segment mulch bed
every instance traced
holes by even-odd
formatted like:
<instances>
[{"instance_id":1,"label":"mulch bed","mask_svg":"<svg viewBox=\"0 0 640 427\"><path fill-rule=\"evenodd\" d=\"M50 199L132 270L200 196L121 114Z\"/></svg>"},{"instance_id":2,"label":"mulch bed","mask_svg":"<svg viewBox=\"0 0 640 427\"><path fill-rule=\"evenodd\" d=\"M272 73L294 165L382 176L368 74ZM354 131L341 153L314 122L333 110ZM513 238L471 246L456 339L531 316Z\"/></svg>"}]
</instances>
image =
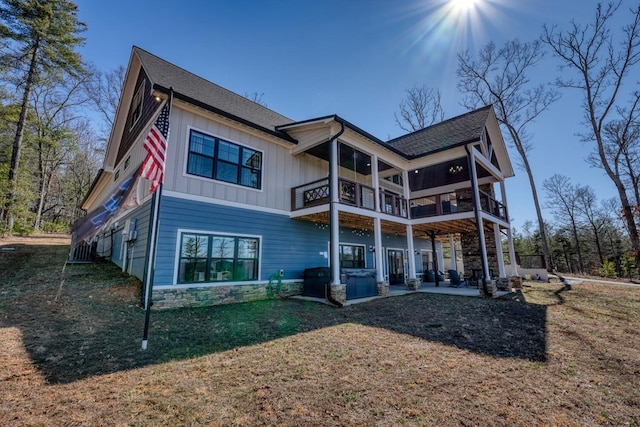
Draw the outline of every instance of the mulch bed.
<instances>
[{"instance_id":1,"label":"mulch bed","mask_svg":"<svg viewBox=\"0 0 640 427\"><path fill-rule=\"evenodd\" d=\"M279 425L288 426L321 425L523 425L636 425L640 424L640 291L631 287L577 284L569 290L559 285L531 283L521 292L499 300L424 294L387 298L339 309L304 301L276 300L206 308L153 312L148 351L140 350L144 313L139 307L140 283L106 262L66 267L64 277L60 274L69 249L63 241L43 240L0 242L0 247L22 243L21 250L0 253L0 269L5 271L0 287L0 425Z\"/></svg>"}]
</instances>

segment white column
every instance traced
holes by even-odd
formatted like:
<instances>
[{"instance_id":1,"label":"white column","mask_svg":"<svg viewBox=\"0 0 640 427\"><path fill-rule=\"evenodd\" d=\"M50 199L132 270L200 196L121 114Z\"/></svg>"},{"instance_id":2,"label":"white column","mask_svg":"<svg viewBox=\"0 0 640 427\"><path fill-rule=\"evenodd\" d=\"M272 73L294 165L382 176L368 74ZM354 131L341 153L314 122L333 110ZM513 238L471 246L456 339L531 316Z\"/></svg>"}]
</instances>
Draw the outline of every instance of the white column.
<instances>
[{"instance_id":1,"label":"white column","mask_svg":"<svg viewBox=\"0 0 640 427\"><path fill-rule=\"evenodd\" d=\"M502 247L501 240L501 236L500 229L498 224L494 223L493 227L494 229L494 233L496 244L496 250L497 258L499 273L498 277L502 278L506 277Z\"/></svg>"},{"instance_id":2,"label":"white column","mask_svg":"<svg viewBox=\"0 0 640 427\"><path fill-rule=\"evenodd\" d=\"M450 266L452 270L456 270L457 272L457 263L456 259L457 259L455 246L455 242L453 234L450 234L449 237L450 250L451 262Z\"/></svg>"},{"instance_id":3,"label":"white column","mask_svg":"<svg viewBox=\"0 0 640 427\"><path fill-rule=\"evenodd\" d=\"M414 249L413 234L412 224L407 224L406 228L407 238L408 261L409 271L409 279L416 279L416 270Z\"/></svg>"},{"instance_id":4,"label":"white column","mask_svg":"<svg viewBox=\"0 0 640 427\"><path fill-rule=\"evenodd\" d=\"M381 223L381 219L378 217L374 217L374 230L375 250L376 270L377 278L377 282L384 282L384 272L383 255L382 242Z\"/></svg>"},{"instance_id":5,"label":"white column","mask_svg":"<svg viewBox=\"0 0 640 427\"><path fill-rule=\"evenodd\" d=\"M507 230L507 240L509 253L509 257L511 266L511 275L518 276L518 271L513 240L510 223L508 203L507 202L506 187L503 179L500 183L501 195L502 198L501 203L505 206L507 217L507 222L509 223L509 227Z\"/></svg>"},{"instance_id":6,"label":"white column","mask_svg":"<svg viewBox=\"0 0 640 427\"><path fill-rule=\"evenodd\" d=\"M478 218L477 224L479 237L479 243L481 247L481 254L485 254L482 258L483 268L487 275L486 279L487 281L491 280L488 261L482 214L479 190L477 182L477 174L474 150L473 146L470 150L470 156L472 184L474 194L475 208L477 213L476 217Z\"/></svg>"},{"instance_id":7,"label":"white column","mask_svg":"<svg viewBox=\"0 0 640 427\"><path fill-rule=\"evenodd\" d=\"M371 158L372 184L374 190L375 210L379 213L381 210L379 183L378 159L377 155L372 155Z\"/></svg>"},{"instance_id":8,"label":"white column","mask_svg":"<svg viewBox=\"0 0 640 427\"><path fill-rule=\"evenodd\" d=\"M330 192L331 196L330 223L330 264L332 272L332 283L336 284L340 283L339 241L340 236L339 227L339 199L338 176L338 166L339 162L338 155L338 146L337 137L331 141L330 148L331 152L330 159Z\"/></svg>"},{"instance_id":9,"label":"white column","mask_svg":"<svg viewBox=\"0 0 640 427\"><path fill-rule=\"evenodd\" d=\"M518 271L513 240L512 235L511 228L507 228L507 239L508 243L509 255L511 266L511 275L514 276L518 276Z\"/></svg>"}]
</instances>

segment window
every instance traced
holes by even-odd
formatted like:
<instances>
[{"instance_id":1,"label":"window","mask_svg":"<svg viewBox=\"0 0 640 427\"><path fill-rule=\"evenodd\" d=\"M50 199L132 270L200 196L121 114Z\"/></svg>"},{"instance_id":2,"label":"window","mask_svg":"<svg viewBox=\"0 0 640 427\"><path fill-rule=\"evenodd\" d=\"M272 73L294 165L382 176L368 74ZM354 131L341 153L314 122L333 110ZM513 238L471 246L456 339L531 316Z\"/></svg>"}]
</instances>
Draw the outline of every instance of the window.
<instances>
[{"instance_id":1,"label":"window","mask_svg":"<svg viewBox=\"0 0 640 427\"><path fill-rule=\"evenodd\" d=\"M262 153L230 142L195 131L191 131L189 143L189 150L187 168L187 174L200 176L253 188L260 189L261 185Z\"/></svg>"},{"instance_id":2,"label":"window","mask_svg":"<svg viewBox=\"0 0 640 427\"><path fill-rule=\"evenodd\" d=\"M134 95L132 100L130 118L129 125L131 129L134 126L142 115L143 99L144 90L146 85L146 80L143 80L140 86Z\"/></svg>"},{"instance_id":3,"label":"window","mask_svg":"<svg viewBox=\"0 0 640 427\"><path fill-rule=\"evenodd\" d=\"M195 233L181 233L181 241L178 271L178 283L217 282L258 280L259 252L259 238Z\"/></svg>"},{"instance_id":4,"label":"window","mask_svg":"<svg viewBox=\"0 0 640 427\"><path fill-rule=\"evenodd\" d=\"M114 182L117 182L120 176L120 171L119 169L115 172L114 177Z\"/></svg>"},{"instance_id":5,"label":"window","mask_svg":"<svg viewBox=\"0 0 640 427\"><path fill-rule=\"evenodd\" d=\"M356 245L340 244L340 268L365 268L365 247L362 245Z\"/></svg>"},{"instance_id":6,"label":"window","mask_svg":"<svg viewBox=\"0 0 640 427\"><path fill-rule=\"evenodd\" d=\"M130 164L131 156L128 156L125 161L124 165L124 169L126 170Z\"/></svg>"}]
</instances>

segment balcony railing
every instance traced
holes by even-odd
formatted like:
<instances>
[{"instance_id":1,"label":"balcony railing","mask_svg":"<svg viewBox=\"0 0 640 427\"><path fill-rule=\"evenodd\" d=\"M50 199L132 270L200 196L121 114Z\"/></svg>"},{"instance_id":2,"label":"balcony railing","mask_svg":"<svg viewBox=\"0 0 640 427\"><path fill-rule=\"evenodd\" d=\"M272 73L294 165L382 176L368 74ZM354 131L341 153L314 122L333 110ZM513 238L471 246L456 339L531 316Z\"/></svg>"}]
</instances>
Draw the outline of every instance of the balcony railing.
<instances>
[{"instance_id":1,"label":"balcony railing","mask_svg":"<svg viewBox=\"0 0 640 427\"><path fill-rule=\"evenodd\" d=\"M470 188L459 193L453 192L413 199L410 202L410 208L411 218L420 218L444 215L462 212L473 212L473 206L470 194ZM486 193L480 191L480 206L483 211L507 221L507 211L505 206Z\"/></svg>"},{"instance_id":2,"label":"balcony railing","mask_svg":"<svg viewBox=\"0 0 640 427\"><path fill-rule=\"evenodd\" d=\"M480 201L481 209L486 212L503 220L507 221L508 219L507 211L506 206L496 200L488 194L480 191Z\"/></svg>"},{"instance_id":3,"label":"balcony railing","mask_svg":"<svg viewBox=\"0 0 640 427\"><path fill-rule=\"evenodd\" d=\"M462 191L445 193L407 200L397 194L381 190L378 200L381 212L394 216L406 218L410 215L411 218L422 218L474 211L469 188ZM292 188L292 210L300 209L329 203L329 180L325 178ZM340 178L338 182L339 200L342 203L370 210L376 210L376 200L374 188L352 181ZM483 211L507 221L507 208L488 194L480 191L480 206Z\"/></svg>"},{"instance_id":4,"label":"balcony railing","mask_svg":"<svg viewBox=\"0 0 640 427\"><path fill-rule=\"evenodd\" d=\"M296 210L300 209L329 203L329 180L326 178L292 188L292 210ZM351 181L344 179L338 179L339 198L340 202L351 205L370 210L375 210L375 192L373 188Z\"/></svg>"}]
</instances>

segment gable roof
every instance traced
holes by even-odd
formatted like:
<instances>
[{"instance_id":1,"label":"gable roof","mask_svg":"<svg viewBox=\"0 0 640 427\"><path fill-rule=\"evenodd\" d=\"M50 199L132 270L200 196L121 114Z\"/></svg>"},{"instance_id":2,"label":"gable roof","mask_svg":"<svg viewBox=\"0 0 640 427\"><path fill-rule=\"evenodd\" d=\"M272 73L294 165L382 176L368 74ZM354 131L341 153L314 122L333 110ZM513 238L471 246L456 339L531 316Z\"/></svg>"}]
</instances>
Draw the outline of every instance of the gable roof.
<instances>
[{"instance_id":1,"label":"gable roof","mask_svg":"<svg viewBox=\"0 0 640 427\"><path fill-rule=\"evenodd\" d=\"M492 106L488 105L481 108L466 113L403 136L391 140L386 143L404 154L410 159L445 150L457 146L463 145L480 139L490 113Z\"/></svg>"},{"instance_id":2,"label":"gable roof","mask_svg":"<svg viewBox=\"0 0 640 427\"><path fill-rule=\"evenodd\" d=\"M287 134L276 129L276 126L293 122L293 120L272 110L224 88L183 69L134 45L133 51L138 57L143 68L156 89L166 92L172 87L175 97L245 124L294 142Z\"/></svg>"}]
</instances>

